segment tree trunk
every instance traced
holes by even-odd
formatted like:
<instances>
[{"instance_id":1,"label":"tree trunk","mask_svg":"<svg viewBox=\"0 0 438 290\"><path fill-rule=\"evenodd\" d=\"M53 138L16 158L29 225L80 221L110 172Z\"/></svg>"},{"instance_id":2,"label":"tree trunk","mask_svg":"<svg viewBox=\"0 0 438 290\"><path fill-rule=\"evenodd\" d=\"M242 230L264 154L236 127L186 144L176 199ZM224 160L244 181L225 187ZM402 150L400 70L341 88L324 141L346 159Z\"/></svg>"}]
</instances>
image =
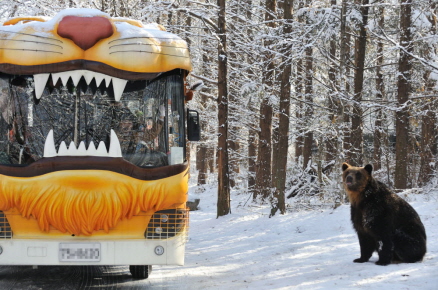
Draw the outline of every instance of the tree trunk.
<instances>
[{"instance_id":1,"label":"tree trunk","mask_svg":"<svg viewBox=\"0 0 438 290\"><path fill-rule=\"evenodd\" d=\"M424 106L425 114L421 117L422 123L421 131L420 154L420 164L419 181L418 179L419 186L425 186L430 180L433 174L435 168L434 161L434 155L436 155L436 137L437 133L435 127L437 121L436 114L436 106L432 100L426 100L427 104ZM431 88L429 87L431 93L433 91L433 87ZM428 84L433 81L428 80Z\"/></svg>"},{"instance_id":2,"label":"tree trunk","mask_svg":"<svg viewBox=\"0 0 438 290\"><path fill-rule=\"evenodd\" d=\"M228 150L228 99L227 76L227 49L226 26L226 0L218 0L217 4L219 8L218 23L219 34L218 51L218 123L219 127L218 132L218 192L217 217L226 215L231 212L230 203L229 169Z\"/></svg>"},{"instance_id":3,"label":"tree trunk","mask_svg":"<svg viewBox=\"0 0 438 290\"><path fill-rule=\"evenodd\" d=\"M382 151L382 147L384 143L384 138L387 138L387 134L385 134L385 130L383 126L384 115L385 115L381 107L377 107L376 114L375 125L373 143L374 150L373 151L373 169L376 171L381 169ZM376 99L377 103L382 103L385 92L385 88L383 76L382 71L382 66L384 62L383 53L383 49L384 45L382 40L380 38L377 43L377 51L376 74ZM377 8L378 14L378 25L383 31L384 27L384 7L382 6Z\"/></svg>"},{"instance_id":4,"label":"tree trunk","mask_svg":"<svg viewBox=\"0 0 438 290\"><path fill-rule=\"evenodd\" d=\"M347 100L349 100L351 87L349 82L351 57L351 35L348 23L347 22L347 16L349 13L349 0L342 0L341 13L340 38L340 50L339 80L340 94L344 101L341 101L338 109L340 126L339 131L342 141L339 145L339 153L337 165L338 169L341 163L345 161L350 162L351 136L351 122L350 118L351 114L351 109ZM335 201L335 209L344 202L348 201L348 200L345 190L340 190L338 196ZM343 182L341 177L339 174L338 182Z\"/></svg>"},{"instance_id":5,"label":"tree trunk","mask_svg":"<svg viewBox=\"0 0 438 290\"><path fill-rule=\"evenodd\" d=\"M207 150L206 146L203 144L198 144L196 152L196 168L198 172L198 180L197 185L202 185L206 184L207 176L207 160L205 159Z\"/></svg>"},{"instance_id":6,"label":"tree trunk","mask_svg":"<svg viewBox=\"0 0 438 290\"><path fill-rule=\"evenodd\" d=\"M337 64L333 62L336 58L337 44L337 34L333 33L331 37L330 44L330 49L329 53L332 64L330 65L328 75L331 89L328 102L329 102L328 106L331 110L329 117L330 122L334 127L332 131L327 134L325 143L326 145L326 153L325 160L328 162L336 161L338 155L339 157L338 148L338 136L341 134L338 134L339 125L339 118L342 113L340 109L341 106L339 98L339 90L340 90L337 79ZM331 6L333 10L336 10L337 0L331 0Z\"/></svg>"},{"instance_id":7,"label":"tree trunk","mask_svg":"<svg viewBox=\"0 0 438 290\"><path fill-rule=\"evenodd\" d=\"M349 3L348 0L342 0L341 21L341 26L340 57L340 88L341 93L345 99L349 99L350 89L350 85L349 80L350 70L349 65L346 64L350 62L351 55L350 57L351 47L350 43L351 41L351 35L347 22L348 7ZM340 156L344 156L345 161L350 162L350 153L351 145L350 138L351 134L350 129L350 121L351 110L349 105L344 102L341 106L340 110L341 112L340 120L343 124L342 129L342 144L343 154Z\"/></svg>"},{"instance_id":8,"label":"tree trunk","mask_svg":"<svg viewBox=\"0 0 438 290\"><path fill-rule=\"evenodd\" d=\"M251 121L247 122L248 132L247 147L248 153L247 160L248 168L247 185L249 194L256 198L255 185L256 187L257 153L257 137L258 133ZM248 22L252 19L252 14L251 10L252 4L252 0L242 0L243 4L246 9L245 15ZM248 65L247 71L248 75L254 75L252 67L252 61L250 57L246 56L246 62ZM249 99L247 109L251 112L255 112L256 110L254 103L251 97ZM253 30L252 26L248 26L246 33L248 35L249 41L253 41Z\"/></svg>"},{"instance_id":9,"label":"tree trunk","mask_svg":"<svg viewBox=\"0 0 438 290\"><path fill-rule=\"evenodd\" d=\"M302 112L303 106L303 102L300 101L303 100L303 76L302 61L303 60L299 59L296 66L296 72L295 91L296 97L298 100L295 107L296 112L295 115L297 122L297 126L298 130L296 139L295 144L295 157L297 163L303 154L303 124L302 120L303 116Z\"/></svg>"},{"instance_id":10,"label":"tree trunk","mask_svg":"<svg viewBox=\"0 0 438 290\"><path fill-rule=\"evenodd\" d=\"M430 180L436 167L434 163L434 159L437 153L437 131L435 127L437 122L436 109L436 100L428 98L425 101L424 110L424 114L422 117L422 121L420 149L420 166L419 181L418 179L419 186L425 186ZM436 80L429 77L432 71L429 67L427 69L423 76L425 87L424 91L431 96L436 94L435 88L436 86ZM431 8L428 17L427 17L431 25L430 34L436 36L437 20L433 13L436 11L436 2L429 1ZM436 55L436 48L431 45L426 44L426 48L424 54L425 59L433 63L433 56Z\"/></svg>"},{"instance_id":11,"label":"tree trunk","mask_svg":"<svg viewBox=\"0 0 438 290\"><path fill-rule=\"evenodd\" d=\"M255 192L257 196L260 196L264 199L268 198L271 194L271 187L272 177L271 173L272 153L272 118L273 110L271 102L271 98L274 93L274 73L275 69L274 60L274 55L270 52L272 48L271 49L272 40L268 38L265 41L265 46L266 51L264 55L264 59L266 63L263 75L264 95L260 107L260 130L258 148L258 156L257 163L258 167L256 173L256 188ZM275 27L273 20L276 9L276 0L266 0L265 7L266 7L265 18L268 29Z\"/></svg>"},{"instance_id":12,"label":"tree trunk","mask_svg":"<svg viewBox=\"0 0 438 290\"><path fill-rule=\"evenodd\" d=\"M410 84L411 72L410 53L413 51L411 41L411 8L412 0L401 0L400 23L400 53L398 73L398 81L397 85L398 93L397 97L398 105L398 109L396 112L396 119L395 123L396 129L396 142L395 146L396 156L396 160L394 182L394 186L398 189L406 189L408 186L408 174L407 170L408 166L408 157L410 153L407 149L410 148L409 143L409 115L408 106L409 96L411 88Z\"/></svg>"},{"instance_id":13,"label":"tree trunk","mask_svg":"<svg viewBox=\"0 0 438 290\"><path fill-rule=\"evenodd\" d=\"M240 127L239 125L241 124L240 117L241 117L237 109L239 100L242 99L237 97L240 93L238 88L230 86L228 92L229 98L229 138L228 142L229 148L229 160L230 180L230 184L231 188L235 187L236 183L235 180L239 172L240 164L240 158L238 153L240 149L239 136L241 136ZM241 14L240 13L238 5L231 5L230 11L232 16L231 21L237 25L242 26L245 24L240 17L236 16ZM230 79L234 79L239 77L239 70L237 64L235 69L230 71ZM228 51L228 55L230 59L237 60L238 58L234 49L230 48ZM232 45L232 42L229 44Z\"/></svg>"},{"instance_id":14,"label":"tree trunk","mask_svg":"<svg viewBox=\"0 0 438 290\"><path fill-rule=\"evenodd\" d=\"M296 67L295 88L295 92L297 100L295 107L295 115L296 119L297 135L295 143L295 159L297 163L298 163L303 155L304 141L304 135L305 121L303 121L304 113L303 115L304 103L305 103L303 89L304 91L304 78L303 59L300 57L297 62ZM298 23L304 23L304 13L300 13L298 17ZM298 10L302 10L304 7L304 0L300 0L298 4Z\"/></svg>"},{"instance_id":15,"label":"tree trunk","mask_svg":"<svg viewBox=\"0 0 438 290\"><path fill-rule=\"evenodd\" d=\"M367 35L366 28L368 20L369 0L363 0L361 4L360 13L361 11L362 21L359 25L359 35L355 41L355 60L354 83L353 112L351 119L351 134L355 137L351 139L351 162L357 166L361 166L363 162L363 125L362 96L364 76L365 62Z\"/></svg>"},{"instance_id":16,"label":"tree trunk","mask_svg":"<svg viewBox=\"0 0 438 290\"><path fill-rule=\"evenodd\" d=\"M205 185L208 177L208 170L210 166L210 163L214 163L214 151L205 139L198 143L197 147L196 156L196 168L198 172L198 185ZM203 45L202 54L202 75L208 75L210 69L209 64L213 61L211 56L211 52L207 50L208 44L206 40L202 40ZM199 104L203 111L208 112L212 110L209 105L207 95L212 93L208 86L204 90L205 94L200 94ZM204 132L204 136L208 135L210 128L208 124L209 120L202 118L200 120L201 132ZM210 32L206 29L204 29L205 34Z\"/></svg>"},{"instance_id":17,"label":"tree trunk","mask_svg":"<svg viewBox=\"0 0 438 290\"><path fill-rule=\"evenodd\" d=\"M306 47L305 52L306 55L305 60L305 70L306 68L305 77L305 106L305 119L310 123L313 116L314 111L313 106L313 48L309 41ZM308 130L304 133L303 156L303 169L306 169L312 156L313 136L313 132ZM311 24L311 19L307 15L307 24ZM306 4L310 8L310 1L308 0Z\"/></svg>"},{"instance_id":18,"label":"tree trunk","mask_svg":"<svg viewBox=\"0 0 438 290\"><path fill-rule=\"evenodd\" d=\"M248 192L253 194L253 198L256 198L255 192L256 180L256 175L257 165L256 161L257 157L257 141L256 134L257 136L257 131L251 128L250 127L248 134Z\"/></svg>"},{"instance_id":19,"label":"tree trunk","mask_svg":"<svg viewBox=\"0 0 438 290\"><path fill-rule=\"evenodd\" d=\"M273 168L273 187L275 191L273 195L273 201L271 204L271 216L275 215L278 209L282 215L286 212L285 197L286 169L288 153L289 126L290 106L290 89L291 85L290 80L292 67L290 61L284 58L281 69L280 103L279 112L279 122L278 129L275 130L277 143L274 146L274 156L276 156ZM283 31L286 36L292 32L292 27L288 24L292 18L293 4L293 0L284 0L283 5L283 10L285 23ZM288 55L288 51L290 51L290 46L284 46L283 51L284 55Z\"/></svg>"}]
</instances>

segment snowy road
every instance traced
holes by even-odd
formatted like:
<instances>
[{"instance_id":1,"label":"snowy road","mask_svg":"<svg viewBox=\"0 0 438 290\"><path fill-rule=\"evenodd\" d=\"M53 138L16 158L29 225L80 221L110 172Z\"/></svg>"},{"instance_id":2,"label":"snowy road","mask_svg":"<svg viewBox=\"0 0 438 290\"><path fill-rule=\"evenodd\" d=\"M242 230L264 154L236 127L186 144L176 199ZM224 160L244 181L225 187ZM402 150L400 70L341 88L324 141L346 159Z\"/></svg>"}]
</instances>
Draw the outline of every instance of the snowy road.
<instances>
[{"instance_id":1,"label":"snowy road","mask_svg":"<svg viewBox=\"0 0 438 290\"><path fill-rule=\"evenodd\" d=\"M0 267L0 289L30 289L34 290L43 289L60 289L58 290L77 289L143 289L147 280L133 280L129 272L128 267L119 267L78 266L74 267L70 266L61 267L57 266L41 266L37 269L27 266L16 266L14 267Z\"/></svg>"},{"instance_id":2,"label":"snowy road","mask_svg":"<svg viewBox=\"0 0 438 290\"><path fill-rule=\"evenodd\" d=\"M62 267L56 266L41 266L35 269L29 266L16 266L12 267L0 266L0 290L21 290L25 289L32 290L62 290L103 289L107 290L116 289L136 290L141 289L159 290L187 289L183 276L179 276L177 270L181 268L155 266L150 278L145 280L136 280L131 277L128 266L66 266Z\"/></svg>"},{"instance_id":3,"label":"snowy road","mask_svg":"<svg viewBox=\"0 0 438 290\"><path fill-rule=\"evenodd\" d=\"M423 262L411 264L394 264L383 267L374 264L378 258L375 253L368 263L358 264L352 261L360 255L359 244L349 218L349 205L342 205L337 210L316 208L312 210L294 211L290 210L287 214L268 218L269 206L250 205L240 206L249 198L237 195L233 199L233 214L216 219L216 189L210 189L196 197L201 198L200 210L190 214L190 232L186 252L185 266L155 266L148 280L133 280L127 266L107 267L47 267L0 267L0 290L9 289L78 290L89 289L207 290L240 289L261 290L319 290L355 289L372 290L377 289L394 290L407 289L436 290L438 283L438 191L427 196L417 195L409 195L408 200L418 212L424 223L428 238L428 251Z\"/></svg>"}]
</instances>

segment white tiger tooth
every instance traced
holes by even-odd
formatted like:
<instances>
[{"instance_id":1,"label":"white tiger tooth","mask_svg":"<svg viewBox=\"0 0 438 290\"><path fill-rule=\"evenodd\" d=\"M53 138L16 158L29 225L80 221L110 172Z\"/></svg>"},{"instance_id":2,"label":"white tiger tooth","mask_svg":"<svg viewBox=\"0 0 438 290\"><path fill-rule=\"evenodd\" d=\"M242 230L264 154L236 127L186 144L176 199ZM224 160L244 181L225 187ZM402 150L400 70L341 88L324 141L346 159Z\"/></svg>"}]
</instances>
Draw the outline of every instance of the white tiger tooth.
<instances>
[{"instance_id":1,"label":"white tiger tooth","mask_svg":"<svg viewBox=\"0 0 438 290\"><path fill-rule=\"evenodd\" d=\"M94 77L95 79L95 73L91 71L83 70L82 71L82 75L84 78L88 86L90 84L93 79ZM97 83L97 80L96 81Z\"/></svg>"},{"instance_id":2,"label":"white tiger tooth","mask_svg":"<svg viewBox=\"0 0 438 290\"><path fill-rule=\"evenodd\" d=\"M98 88L105 77L105 75L100 73L94 73L94 78L96 82L96 85Z\"/></svg>"},{"instance_id":3,"label":"white tiger tooth","mask_svg":"<svg viewBox=\"0 0 438 290\"><path fill-rule=\"evenodd\" d=\"M84 141L81 141L78 147L77 151L77 155L80 156L84 156L88 155L86 147Z\"/></svg>"},{"instance_id":4,"label":"white tiger tooth","mask_svg":"<svg viewBox=\"0 0 438 290\"><path fill-rule=\"evenodd\" d=\"M75 87L83 76L88 86L94 78L97 86L100 86L103 80L105 80L105 86L109 87L110 83L112 82L115 101L120 101L124 90L127 83L127 80L109 76L104 74L85 70L72 70L74 71L60 72L51 74L53 83L55 86L59 79L61 79L62 85L66 87L70 77ZM34 74L35 92L36 98L40 99L45 87L50 74Z\"/></svg>"},{"instance_id":5,"label":"white tiger tooth","mask_svg":"<svg viewBox=\"0 0 438 290\"><path fill-rule=\"evenodd\" d=\"M120 143L118 138L116 134L112 128L111 130L110 140L109 153L109 157L122 157L122 153Z\"/></svg>"},{"instance_id":6,"label":"white tiger tooth","mask_svg":"<svg viewBox=\"0 0 438 290\"><path fill-rule=\"evenodd\" d=\"M63 86L67 86L68 81L70 77L70 72L60 72L58 73L52 73L52 78L54 86L57 83L59 78L61 79L62 83Z\"/></svg>"},{"instance_id":7,"label":"white tiger tooth","mask_svg":"<svg viewBox=\"0 0 438 290\"><path fill-rule=\"evenodd\" d=\"M84 71L82 70L76 70L74 71L70 71L70 76L72 79L74 86L78 86L77 85L79 82L82 76Z\"/></svg>"},{"instance_id":8,"label":"white tiger tooth","mask_svg":"<svg viewBox=\"0 0 438 290\"><path fill-rule=\"evenodd\" d=\"M44 153L43 157L53 157L57 156L57 154L54 139L54 134L52 129L51 129L48 134L45 142L44 149Z\"/></svg>"},{"instance_id":9,"label":"white tiger tooth","mask_svg":"<svg viewBox=\"0 0 438 290\"><path fill-rule=\"evenodd\" d=\"M99 145L98 146L97 151L95 156L108 156L108 153L105 145L103 141L100 141Z\"/></svg>"},{"instance_id":10,"label":"white tiger tooth","mask_svg":"<svg viewBox=\"0 0 438 290\"><path fill-rule=\"evenodd\" d=\"M59 73L51 73L53 85L56 86L57 82L59 78Z\"/></svg>"},{"instance_id":11,"label":"white tiger tooth","mask_svg":"<svg viewBox=\"0 0 438 290\"><path fill-rule=\"evenodd\" d=\"M77 149L75 144L72 140L68 148L68 155L71 156L76 156L77 154Z\"/></svg>"},{"instance_id":12,"label":"white tiger tooth","mask_svg":"<svg viewBox=\"0 0 438 290\"><path fill-rule=\"evenodd\" d=\"M80 71L85 80L88 86L92 81L94 78L96 82L97 87L98 85L99 87L101 83L106 76L108 79L108 85L111 79L110 77L103 74L91 71L86 70L82 70Z\"/></svg>"},{"instance_id":13,"label":"white tiger tooth","mask_svg":"<svg viewBox=\"0 0 438 290\"><path fill-rule=\"evenodd\" d=\"M91 141L88 148L87 153L87 155L92 156L96 155L97 151L97 150L93 141Z\"/></svg>"},{"instance_id":14,"label":"white tiger tooth","mask_svg":"<svg viewBox=\"0 0 438 290\"><path fill-rule=\"evenodd\" d=\"M110 77L112 76L104 75L103 75L105 82L105 86L108 88L110 84L112 78Z\"/></svg>"},{"instance_id":15,"label":"white tiger tooth","mask_svg":"<svg viewBox=\"0 0 438 290\"><path fill-rule=\"evenodd\" d=\"M61 141L58 152L56 152L53 129L49 131L46 139L44 149L44 153L43 157L70 156L87 156L110 157L122 157L122 152L119 140L115 131L111 128L110 139L110 144L108 152L103 140L100 142L97 150L93 141L90 142L88 149L87 149L84 141L81 141L77 149L73 140L67 148L65 141Z\"/></svg>"},{"instance_id":16,"label":"white tiger tooth","mask_svg":"<svg viewBox=\"0 0 438 290\"><path fill-rule=\"evenodd\" d=\"M59 147L58 154L58 156L63 156L68 155L68 150L65 142L63 141L62 141Z\"/></svg>"},{"instance_id":17,"label":"white tiger tooth","mask_svg":"<svg viewBox=\"0 0 438 290\"><path fill-rule=\"evenodd\" d=\"M35 97L36 96L37 99L40 99L47 83L48 79L50 75L49 73L44 73L42 74L38 74L34 75Z\"/></svg>"},{"instance_id":18,"label":"white tiger tooth","mask_svg":"<svg viewBox=\"0 0 438 290\"><path fill-rule=\"evenodd\" d=\"M127 82L127 80L112 77L113 90L116 103L117 102L119 102L121 98Z\"/></svg>"},{"instance_id":19,"label":"white tiger tooth","mask_svg":"<svg viewBox=\"0 0 438 290\"><path fill-rule=\"evenodd\" d=\"M56 86L57 83L59 78L59 74L55 73L51 73L53 85Z\"/></svg>"}]
</instances>

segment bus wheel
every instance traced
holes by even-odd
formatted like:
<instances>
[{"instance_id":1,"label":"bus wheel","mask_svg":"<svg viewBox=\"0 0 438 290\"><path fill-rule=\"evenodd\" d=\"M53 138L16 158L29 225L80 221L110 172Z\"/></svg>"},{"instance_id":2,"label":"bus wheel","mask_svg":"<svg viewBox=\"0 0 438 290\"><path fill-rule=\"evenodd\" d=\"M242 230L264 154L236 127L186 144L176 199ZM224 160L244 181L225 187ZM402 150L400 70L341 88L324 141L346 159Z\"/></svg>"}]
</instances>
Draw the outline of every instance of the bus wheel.
<instances>
[{"instance_id":1,"label":"bus wheel","mask_svg":"<svg viewBox=\"0 0 438 290\"><path fill-rule=\"evenodd\" d=\"M152 270L152 266L150 265L131 265L129 267L132 277L136 279L147 279Z\"/></svg>"}]
</instances>

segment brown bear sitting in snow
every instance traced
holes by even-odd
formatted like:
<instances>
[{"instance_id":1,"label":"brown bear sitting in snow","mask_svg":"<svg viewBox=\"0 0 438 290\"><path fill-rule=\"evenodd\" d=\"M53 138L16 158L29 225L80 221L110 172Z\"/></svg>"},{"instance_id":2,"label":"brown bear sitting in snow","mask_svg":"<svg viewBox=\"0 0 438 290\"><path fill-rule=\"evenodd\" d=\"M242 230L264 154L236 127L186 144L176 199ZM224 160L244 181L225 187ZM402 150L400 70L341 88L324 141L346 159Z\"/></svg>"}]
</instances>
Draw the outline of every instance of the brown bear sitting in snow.
<instances>
[{"instance_id":1,"label":"brown bear sitting in snow","mask_svg":"<svg viewBox=\"0 0 438 290\"><path fill-rule=\"evenodd\" d=\"M378 265L387 265L394 261L413 263L422 260L426 252L426 236L425 229L416 211L404 200L394 193L386 186L372 177L372 166L368 164L364 167L354 167L344 162L342 166L343 174L343 183L349 197L351 208L351 221L357 233L359 241L361 254L360 258L354 260L354 262L362 263L368 261L374 251L378 251L379 259L376 263Z\"/></svg>"}]
</instances>

